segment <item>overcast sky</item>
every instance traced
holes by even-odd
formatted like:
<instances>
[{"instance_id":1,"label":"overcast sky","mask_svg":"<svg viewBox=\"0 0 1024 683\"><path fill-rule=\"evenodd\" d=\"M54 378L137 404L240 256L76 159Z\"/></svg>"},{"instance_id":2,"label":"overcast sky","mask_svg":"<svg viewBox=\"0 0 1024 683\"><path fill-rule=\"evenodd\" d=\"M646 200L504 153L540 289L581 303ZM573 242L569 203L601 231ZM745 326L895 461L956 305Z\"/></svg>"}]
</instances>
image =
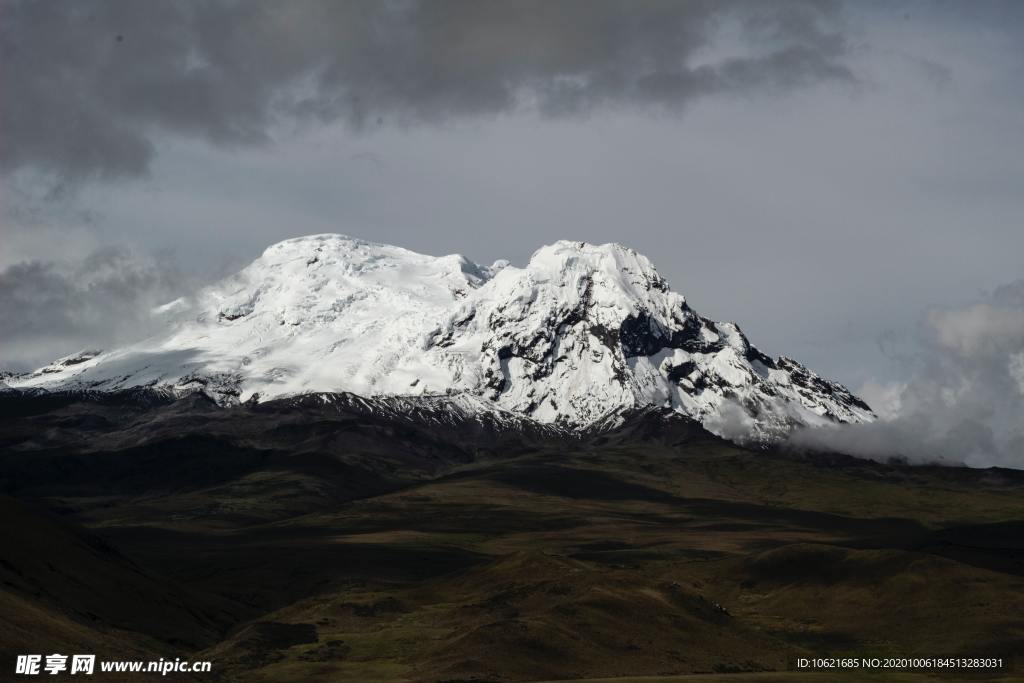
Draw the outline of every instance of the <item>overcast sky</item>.
<instances>
[{"instance_id":1,"label":"overcast sky","mask_svg":"<svg viewBox=\"0 0 1024 683\"><path fill-rule=\"evenodd\" d=\"M26 368L83 347L105 346L145 331L147 308L242 266L276 240L310 233L339 232L437 255L458 252L483 263L503 257L522 265L537 247L560 238L622 242L649 256L672 285L703 315L738 322L755 344L772 354L786 354L858 390L909 381L921 346L936 335L935 309L968 309L1024 275L1024 2L641 1L553 0L209 2L3 1L0 11L0 241L0 366Z\"/></svg>"}]
</instances>

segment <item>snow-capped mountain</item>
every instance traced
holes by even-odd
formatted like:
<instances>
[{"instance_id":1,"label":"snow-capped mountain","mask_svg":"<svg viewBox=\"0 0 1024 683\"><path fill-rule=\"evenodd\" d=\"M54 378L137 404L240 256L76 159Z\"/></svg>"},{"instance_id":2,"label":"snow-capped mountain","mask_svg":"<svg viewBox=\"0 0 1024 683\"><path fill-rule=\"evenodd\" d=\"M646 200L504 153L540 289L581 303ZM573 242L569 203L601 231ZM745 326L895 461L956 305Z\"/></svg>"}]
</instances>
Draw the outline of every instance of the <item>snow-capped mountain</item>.
<instances>
[{"instance_id":1,"label":"snow-capped mountain","mask_svg":"<svg viewBox=\"0 0 1024 683\"><path fill-rule=\"evenodd\" d=\"M698 315L667 285L647 258L623 246L561 241L538 250L523 269L500 261L486 268L457 255L434 257L330 233L294 239L273 245L245 269L186 300L177 300L156 311L167 318L167 333L111 351L88 351L68 356L34 372L4 380L12 388L117 390L142 385L181 393L201 389L225 403L321 392L345 391L366 396L456 394L473 399L471 404L571 427L586 427L638 407L666 407L701 421L710 430L725 436L770 439L796 425L873 420L869 407L840 385L822 378L787 357L771 358L754 348L735 324L714 322Z\"/></svg>"}]
</instances>

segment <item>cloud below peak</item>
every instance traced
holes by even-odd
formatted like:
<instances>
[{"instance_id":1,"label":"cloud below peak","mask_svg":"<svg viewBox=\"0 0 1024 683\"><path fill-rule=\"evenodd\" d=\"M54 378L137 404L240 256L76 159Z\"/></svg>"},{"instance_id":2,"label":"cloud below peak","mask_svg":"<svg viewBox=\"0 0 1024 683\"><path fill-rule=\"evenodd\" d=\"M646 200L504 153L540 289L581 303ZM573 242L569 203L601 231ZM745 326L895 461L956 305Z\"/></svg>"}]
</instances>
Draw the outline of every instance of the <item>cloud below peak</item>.
<instances>
[{"instance_id":1,"label":"cloud below peak","mask_svg":"<svg viewBox=\"0 0 1024 683\"><path fill-rule=\"evenodd\" d=\"M791 444L797 448L838 451L879 460L897 458L916 463L964 464L977 467L1001 466L1024 469L1024 279L1000 288L983 300L964 307L936 309L928 313L927 337L921 351L911 359L915 369L907 383L872 384L862 393L882 419L874 423L803 430L792 435Z\"/></svg>"},{"instance_id":2,"label":"cloud below peak","mask_svg":"<svg viewBox=\"0 0 1024 683\"><path fill-rule=\"evenodd\" d=\"M140 338L153 330L157 321L151 313L155 306L166 303L180 288L180 275L174 265L166 260L141 257L123 249L105 246L79 259L52 261L20 261L0 270L0 318L18 323L5 331L4 342L0 349L0 370L28 370L45 362L85 348L93 348Z\"/></svg>"}]
</instances>

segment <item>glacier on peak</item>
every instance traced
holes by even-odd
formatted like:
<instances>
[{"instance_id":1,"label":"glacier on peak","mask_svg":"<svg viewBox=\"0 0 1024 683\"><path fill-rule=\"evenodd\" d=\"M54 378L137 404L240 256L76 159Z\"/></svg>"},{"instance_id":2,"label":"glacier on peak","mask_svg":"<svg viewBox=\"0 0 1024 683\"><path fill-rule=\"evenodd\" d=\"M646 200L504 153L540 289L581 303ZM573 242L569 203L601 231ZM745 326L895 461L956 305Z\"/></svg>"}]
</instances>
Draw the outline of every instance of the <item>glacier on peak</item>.
<instances>
[{"instance_id":1,"label":"glacier on peak","mask_svg":"<svg viewBox=\"0 0 1024 683\"><path fill-rule=\"evenodd\" d=\"M458 255L435 257L341 235L323 234L286 240L273 245L240 272L208 287L186 303L179 300L161 308L167 324L166 332L116 350L76 355L72 364L58 361L35 372L5 379L11 388L116 390L144 385L182 393L201 389L226 403L318 392L347 392L368 396L467 394L496 409L570 427L586 427L619 412L646 407L668 408L702 422L710 430L735 439L765 441L784 435L792 426L872 420L870 408L840 385L823 379L787 357L771 358L753 347L735 324L714 322L698 315L668 285L646 257L622 245L560 241L537 250L522 269L500 260L488 268Z\"/></svg>"}]
</instances>

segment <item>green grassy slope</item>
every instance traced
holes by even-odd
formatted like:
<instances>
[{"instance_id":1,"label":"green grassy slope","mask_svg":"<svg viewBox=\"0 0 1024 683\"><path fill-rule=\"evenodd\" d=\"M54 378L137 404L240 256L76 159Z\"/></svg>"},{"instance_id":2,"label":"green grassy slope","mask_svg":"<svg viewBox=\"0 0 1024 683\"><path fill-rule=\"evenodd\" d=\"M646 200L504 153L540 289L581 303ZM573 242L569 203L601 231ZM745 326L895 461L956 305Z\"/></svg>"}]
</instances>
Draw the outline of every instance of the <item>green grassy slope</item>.
<instances>
[{"instance_id":1,"label":"green grassy slope","mask_svg":"<svg viewBox=\"0 0 1024 683\"><path fill-rule=\"evenodd\" d=\"M62 520L9 499L3 513L25 531L6 529L0 608L4 641L21 648L31 641L213 660L217 679L245 681L501 681L601 679L675 681L834 681L1014 680L1024 651L1024 475L1010 472L897 467L864 462L746 451L709 437L694 436L675 445L565 444L471 462L423 451L413 477L386 470L372 479L342 453L324 468L309 453L291 457L279 445L264 466L233 466L196 483L91 495L82 487L50 492L33 483L35 503L60 512ZM1003 656L1005 668L981 674L909 672L795 672L796 659L811 656L959 656ZM362 497L353 495L362 480L385 482ZM396 463L409 436L390 451Z\"/></svg>"}]
</instances>

